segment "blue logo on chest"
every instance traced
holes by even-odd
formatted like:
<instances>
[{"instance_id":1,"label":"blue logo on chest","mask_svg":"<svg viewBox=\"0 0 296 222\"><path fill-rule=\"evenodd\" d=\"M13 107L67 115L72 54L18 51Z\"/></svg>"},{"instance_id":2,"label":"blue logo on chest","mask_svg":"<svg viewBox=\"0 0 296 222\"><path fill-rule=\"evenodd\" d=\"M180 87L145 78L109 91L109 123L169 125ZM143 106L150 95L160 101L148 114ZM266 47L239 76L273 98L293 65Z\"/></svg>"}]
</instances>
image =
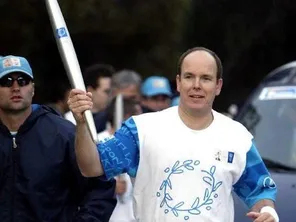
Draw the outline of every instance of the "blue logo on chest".
<instances>
[{"instance_id":1,"label":"blue logo on chest","mask_svg":"<svg viewBox=\"0 0 296 222\"><path fill-rule=\"evenodd\" d=\"M234 158L234 152L228 152L228 163L232 163Z\"/></svg>"}]
</instances>

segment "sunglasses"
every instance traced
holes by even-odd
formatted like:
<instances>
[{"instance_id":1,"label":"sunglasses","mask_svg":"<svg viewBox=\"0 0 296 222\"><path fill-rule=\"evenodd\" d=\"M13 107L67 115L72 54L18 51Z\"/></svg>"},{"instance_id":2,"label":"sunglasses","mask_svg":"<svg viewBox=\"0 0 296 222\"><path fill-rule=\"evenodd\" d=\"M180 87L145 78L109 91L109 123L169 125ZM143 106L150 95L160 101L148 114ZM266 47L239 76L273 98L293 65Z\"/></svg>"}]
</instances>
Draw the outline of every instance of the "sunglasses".
<instances>
[{"instance_id":1,"label":"sunglasses","mask_svg":"<svg viewBox=\"0 0 296 222\"><path fill-rule=\"evenodd\" d=\"M16 77L18 78L14 78L11 76L5 76L1 78L0 79L0 86L3 87L11 87L13 85L14 81L17 81L18 85L21 87L28 85L32 80L31 78L25 75L21 75L21 76Z\"/></svg>"}]
</instances>

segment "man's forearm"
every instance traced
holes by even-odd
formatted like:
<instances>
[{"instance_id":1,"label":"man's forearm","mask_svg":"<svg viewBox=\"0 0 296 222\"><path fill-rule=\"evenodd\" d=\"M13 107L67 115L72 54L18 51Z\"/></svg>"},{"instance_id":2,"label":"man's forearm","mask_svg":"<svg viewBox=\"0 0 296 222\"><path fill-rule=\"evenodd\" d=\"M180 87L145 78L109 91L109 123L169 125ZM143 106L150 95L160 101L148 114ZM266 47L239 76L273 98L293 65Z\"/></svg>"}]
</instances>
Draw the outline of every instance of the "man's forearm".
<instances>
[{"instance_id":1,"label":"man's forearm","mask_svg":"<svg viewBox=\"0 0 296 222\"><path fill-rule=\"evenodd\" d=\"M96 145L92 139L87 126L86 124L77 124L76 129L75 150L77 162L80 170L83 176L89 177L93 177L100 176L104 174L97 149Z\"/></svg>"},{"instance_id":2,"label":"man's forearm","mask_svg":"<svg viewBox=\"0 0 296 222\"><path fill-rule=\"evenodd\" d=\"M265 206L269 206L273 208L275 208L274 203L272 200L265 199L260 201L259 201L252 207L251 211L257 212L261 212L259 211Z\"/></svg>"},{"instance_id":3,"label":"man's forearm","mask_svg":"<svg viewBox=\"0 0 296 222\"><path fill-rule=\"evenodd\" d=\"M254 205L249 213L246 215L255 221L266 221L279 222L279 217L275 209L274 203L272 200L266 199L262 199L264 200L259 201Z\"/></svg>"}]
</instances>

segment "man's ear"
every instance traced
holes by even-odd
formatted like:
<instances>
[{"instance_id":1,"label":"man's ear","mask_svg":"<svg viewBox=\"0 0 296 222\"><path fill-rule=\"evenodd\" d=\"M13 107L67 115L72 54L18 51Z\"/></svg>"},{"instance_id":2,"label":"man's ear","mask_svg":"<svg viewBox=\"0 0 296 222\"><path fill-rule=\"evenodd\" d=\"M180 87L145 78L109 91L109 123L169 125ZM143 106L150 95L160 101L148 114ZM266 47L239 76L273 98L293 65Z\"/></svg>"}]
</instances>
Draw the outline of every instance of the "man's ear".
<instances>
[{"instance_id":1,"label":"man's ear","mask_svg":"<svg viewBox=\"0 0 296 222\"><path fill-rule=\"evenodd\" d=\"M33 86L32 91L32 98L34 96L35 90L35 85L36 84L32 83Z\"/></svg>"},{"instance_id":2,"label":"man's ear","mask_svg":"<svg viewBox=\"0 0 296 222\"><path fill-rule=\"evenodd\" d=\"M176 79L177 91L180 92L180 82L181 78L180 80L181 77L179 73L176 77Z\"/></svg>"},{"instance_id":3,"label":"man's ear","mask_svg":"<svg viewBox=\"0 0 296 222\"><path fill-rule=\"evenodd\" d=\"M215 92L216 96L220 95L221 90L223 85L223 79L220 78L220 80L219 78L217 83L216 90L216 94Z\"/></svg>"}]
</instances>

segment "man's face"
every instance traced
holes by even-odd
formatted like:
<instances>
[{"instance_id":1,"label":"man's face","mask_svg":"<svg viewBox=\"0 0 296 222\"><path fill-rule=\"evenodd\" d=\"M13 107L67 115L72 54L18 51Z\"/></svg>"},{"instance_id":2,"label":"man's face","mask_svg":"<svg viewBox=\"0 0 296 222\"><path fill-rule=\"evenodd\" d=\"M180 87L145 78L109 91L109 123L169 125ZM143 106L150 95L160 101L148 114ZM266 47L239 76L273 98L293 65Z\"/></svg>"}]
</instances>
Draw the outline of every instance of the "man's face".
<instances>
[{"instance_id":1,"label":"man's face","mask_svg":"<svg viewBox=\"0 0 296 222\"><path fill-rule=\"evenodd\" d=\"M134 107L134 108L133 112L129 113L125 113L124 116L124 121L131 117L131 116L138 115L142 114L143 112L142 108L139 104L135 104Z\"/></svg>"},{"instance_id":2,"label":"man's face","mask_svg":"<svg viewBox=\"0 0 296 222\"><path fill-rule=\"evenodd\" d=\"M220 94L221 89L222 85L222 79L217 79L217 68L215 60L210 54L204 51L196 51L191 53L186 56L181 67L181 73L177 76L176 80L177 84L177 89L180 94L180 107L181 107L188 111L196 113L202 113L209 112L212 108L213 102L216 96Z\"/></svg>"},{"instance_id":3,"label":"man's face","mask_svg":"<svg viewBox=\"0 0 296 222\"><path fill-rule=\"evenodd\" d=\"M12 73L5 76L0 79L0 108L2 112L7 113L21 113L29 109L31 105L33 96L34 94L34 84L30 78L25 74L19 73Z\"/></svg>"},{"instance_id":4,"label":"man's face","mask_svg":"<svg viewBox=\"0 0 296 222\"><path fill-rule=\"evenodd\" d=\"M93 98L93 108L94 106L93 112L97 112L103 110L107 105L109 99L111 86L111 78L109 77L102 77L98 79L97 82L98 87L94 89L91 87L89 87L88 91L92 92Z\"/></svg>"},{"instance_id":5,"label":"man's face","mask_svg":"<svg viewBox=\"0 0 296 222\"><path fill-rule=\"evenodd\" d=\"M132 99L136 101L140 101L140 96L139 87L136 85L130 85L126 87L121 89L114 89L113 94L113 96L115 96L119 94L122 94L124 98Z\"/></svg>"},{"instance_id":6,"label":"man's face","mask_svg":"<svg viewBox=\"0 0 296 222\"><path fill-rule=\"evenodd\" d=\"M143 105L150 109L154 111L160 111L169 107L170 107L171 101L170 97L169 97L166 95L155 95L155 96L143 98L143 102L142 100Z\"/></svg>"}]
</instances>

